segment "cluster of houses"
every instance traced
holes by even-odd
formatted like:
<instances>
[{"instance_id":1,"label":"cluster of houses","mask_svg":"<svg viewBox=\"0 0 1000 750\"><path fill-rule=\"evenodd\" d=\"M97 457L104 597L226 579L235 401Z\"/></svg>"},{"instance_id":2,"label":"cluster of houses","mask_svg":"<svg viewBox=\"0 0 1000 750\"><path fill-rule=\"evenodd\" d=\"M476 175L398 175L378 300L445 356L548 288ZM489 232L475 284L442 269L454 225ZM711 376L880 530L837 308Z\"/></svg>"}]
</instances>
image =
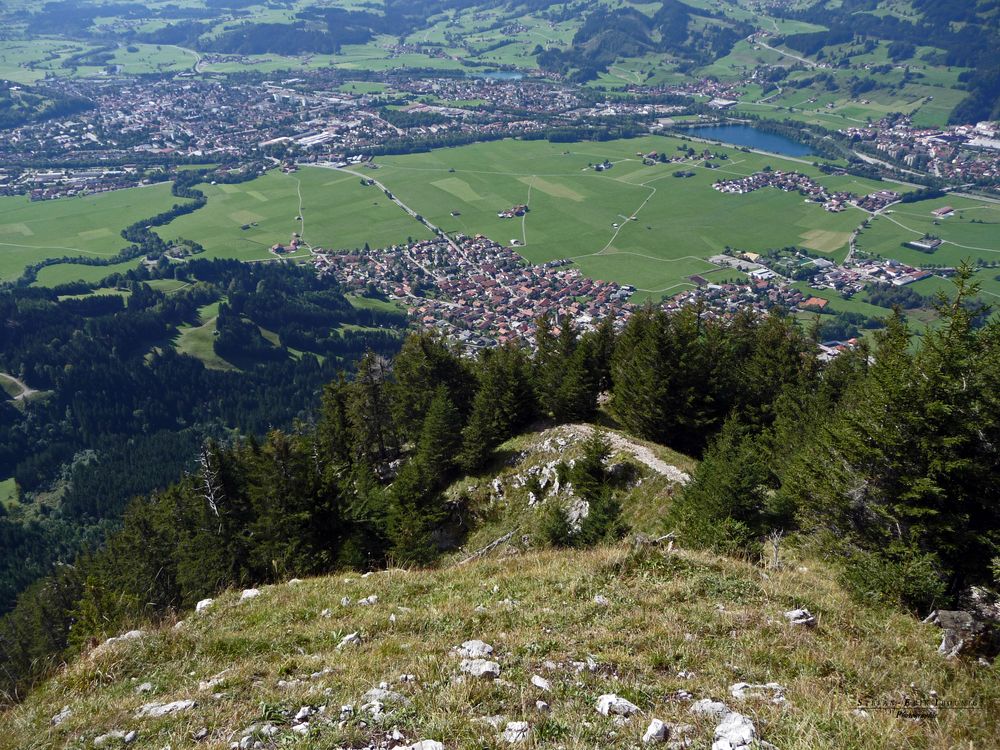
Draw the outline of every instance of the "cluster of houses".
<instances>
[{"instance_id":1,"label":"cluster of houses","mask_svg":"<svg viewBox=\"0 0 1000 750\"><path fill-rule=\"evenodd\" d=\"M798 172L777 170L757 172L741 179L717 180L712 187L719 192L735 194L745 194L767 187L773 187L786 192L797 192L822 205L825 210L832 212L839 212L846 209L847 204L851 202L854 196L846 192L828 192L826 188L808 176Z\"/></svg>"},{"instance_id":2,"label":"cluster of houses","mask_svg":"<svg viewBox=\"0 0 1000 750\"><path fill-rule=\"evenodd\" d=\"M629 298L634 288L585 277L566 260L539 265L527 264L519 255L479 234L474 237L460 236L453 240L435 239L381 250L314 254L314 261L320 272L334 275L346 287L359 290L374 288L390 297L406 301L413 319L422 327L438 330L457 342L473 348L518 340L533 344L537 319L544 315L569 316L581 330L590 330L609 314L621 325L630 316Z\"/></svg>"},{"instance_id":3,"label":"cluster of houses","mask_svg":"<svg viewBox=\"0 0 1000 750\"><path fill-rule=\"evenodd\" d=\"M776 170L757 172L752 175L738 179L718 180L713 184L713 188L720 192L732 194L745 194L767 187L773 187L786 192L796 191L817 203L821 203L825 210L835 213L842 212L851 204L869 212L874 213L899 200L900 196L897 192L889 190L880 190L858 198L850 192L830 192L823 186L808 176L798 172Z\"/></svg>"},{"instance_id":4,"label":"cluster of houses","mask_svg":"<svg viewBox=\"0 0 1000 750\"><path fill-rule=\"evenodd\" d=\"M880 190L856 199L856 206L872 213L882 210L887 206L896 202L900 199L900 194L891 190Z\"/></svg>"}]
</instances>

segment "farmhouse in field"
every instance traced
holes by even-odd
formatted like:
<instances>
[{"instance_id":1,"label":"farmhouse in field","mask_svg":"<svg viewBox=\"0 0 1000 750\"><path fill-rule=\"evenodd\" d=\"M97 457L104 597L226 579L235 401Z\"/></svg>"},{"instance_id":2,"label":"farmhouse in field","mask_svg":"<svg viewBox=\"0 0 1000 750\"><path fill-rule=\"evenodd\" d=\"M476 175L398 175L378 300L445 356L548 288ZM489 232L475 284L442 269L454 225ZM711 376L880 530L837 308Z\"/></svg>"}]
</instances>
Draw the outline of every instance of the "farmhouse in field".
<instances>
[{"instance_id":1,"label":"farmhouse in field","mask_svg":"<svg viewBox=\"0 0 1000 750\"><path fill-rule=\"evenodd\" d=\"M943 206L943 207L936 209L931 212L935 218L943 218L954 215L954 209L950 206Z\"/></svg>"},{"instance_id":2,"label":"farmhouse in field","mask_svg":"<svg viewBox=\"0 0 1000 750\"><path fill-rule=\"evenodd\" d=\"M529 211L528 206L523 204L519 204L508 209L499 211L497 214L498 218L511 218L523 216Z\"/></svg>"}]
</instances>

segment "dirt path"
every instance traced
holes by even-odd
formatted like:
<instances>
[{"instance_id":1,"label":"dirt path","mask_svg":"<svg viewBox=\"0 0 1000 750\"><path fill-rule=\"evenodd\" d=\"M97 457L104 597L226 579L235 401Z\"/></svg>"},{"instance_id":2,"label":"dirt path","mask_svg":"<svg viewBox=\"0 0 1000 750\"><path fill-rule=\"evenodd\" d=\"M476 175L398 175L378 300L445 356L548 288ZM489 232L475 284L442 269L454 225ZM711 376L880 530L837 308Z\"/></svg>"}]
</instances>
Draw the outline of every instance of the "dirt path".
<instances>
[{"instance_id":1,"label":"dirt path","mask_svg":"<svg viewBox=\"0 0 1000 750\"><path fill-rule=\"evenodd\" d=\"M690 475L677 467L667 463L656 456L650 448L633 441L617 433L605 431L604 436L613 449L629 454L638 461L653 471L679 484L687 484L690 480ZM565 424L565 429L576 437L583 439L588 438L594 427L584 424Z\"/></svg>"}]
</instances>

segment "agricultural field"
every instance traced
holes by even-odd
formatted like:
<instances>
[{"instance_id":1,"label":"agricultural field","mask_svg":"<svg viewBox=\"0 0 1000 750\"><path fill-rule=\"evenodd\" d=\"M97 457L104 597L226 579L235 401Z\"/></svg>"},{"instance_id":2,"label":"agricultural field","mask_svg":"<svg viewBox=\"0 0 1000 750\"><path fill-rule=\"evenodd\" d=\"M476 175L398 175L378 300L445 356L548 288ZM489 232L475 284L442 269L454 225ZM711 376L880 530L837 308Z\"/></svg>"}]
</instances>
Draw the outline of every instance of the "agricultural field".
<instances>
[{"instance_id":1,"label":"agricultural field","mask_svg":"<svg viewBox=\"0 0 1000 750\"><path fill-rule=\"evenodd\" d=\"M706 259L729 246L756 251L795 244L842 260L853 230L866 216L857 208L835 215L797 195L768 188L745 195L721 194L710 187L716 179L749 175L766 167L802 171L835 188L865 193L892 185L853 178L825 177L809 163L665 137L600 143L557 144L540 141L500 141L420 154L379 158L374 177L391 189L400 200L448 233L484 234L503 244L515 240L520 253L535 263L570 257L585 274L634 286L646 296L661 296L691 285L686 277L715 269ZM691 145L729 157L713 160L720 168L705 169L703 159L644 167L636 152L657 151L676 156L678 147ZM496 212L520 204L528 204L529 212L523 218L501 219ZM608 159L615 166L599 173L588 166ZM691 178L677 178L672 174L681 169L695 172Z\"/></svg>"},{"instance_id":2,"label":"agricultural field","mask_svg":"<svg viewBox=\"0 0 1000 750\"><path fill-rule=\"evenodd\" d=\"M111 257L128 244L120 235L122 229L135 222L166 210L179 200L170 194L170 184L163 184L51 201L31 202L26 196L0 197L0 281L8 281L19 277L27 265L51 257L76 256ZM70 280L92 273L99 275L89 277L96 280L112 272L108 267L57 266L47 270L56 275L55 269L73 269Z\"/></svg>"},{"instance_id":3,"label":"agricultural field","mask_svg":"<svg viewBox=\"0 0 1000 750\"><path fill-rule=\"evenodd\" d=\"M376 188L362 186L359 176L316 167L306 167L293 174L272 171L252 181L238 184L199 185L208 198L207 205L194 213L182 216L156 231L166 240L185 239L196 241L205 247L204 257L227 257L246 261L273 259L272 244L289 244L293 232L298 233L306 246L288 258L308 258L308 245L330 248L358 248L364 245L383 246L415 238L430 237L428 230L401 211Z\"/></svg>"},{"instance_id":4,"label":"agricultural field","mask_svg":"<svg viewBox=\"0 0 1000 750\"><path fill-rule=\"evenodd\" d=\"M899 260L912 265L931 264L954 267L963 260L1000 263L1000 203L955 196L946 197L895 206L888 211L872 220L870 227L862 232L858 240L858 248L869 253ZM1000 268L985 268L976 274L976 279L982 286L985 294L1000 301L1000 282L996 278ZM944 243L931 254L904 247L903 243L921 238L924 234L939 237ZM947 206L955 208L954 215L936 218L931 212Z\"/></svg>"}]
</instances>

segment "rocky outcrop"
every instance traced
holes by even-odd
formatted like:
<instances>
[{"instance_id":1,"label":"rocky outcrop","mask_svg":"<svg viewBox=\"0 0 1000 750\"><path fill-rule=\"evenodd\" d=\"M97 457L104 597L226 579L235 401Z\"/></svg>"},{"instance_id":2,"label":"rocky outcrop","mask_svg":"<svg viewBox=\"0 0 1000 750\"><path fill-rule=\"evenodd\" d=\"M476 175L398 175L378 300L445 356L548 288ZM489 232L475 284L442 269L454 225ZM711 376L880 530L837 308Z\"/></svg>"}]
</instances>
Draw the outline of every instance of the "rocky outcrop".
<instances>
[{"instance_id":1,"label":"rocky outcrop","mask_svg":"<svg viewBox=\"0 0 1000 750\"><path fill-rule=\"evenodd\" d=\"M174 701L169 703L151 703L145 704L138 709L135 714L137 718L154 718L189 710L195 707L196 703L191 699Z\"/></svg>"},{"instance_id":2,"label":"rocky outcrop","mask_svg":"<svg viewBox=\"0 0 1000 750\"><path fill-rule=\"evenodd\" d=\"M1000 602L995 595L980 587L972 587L963 593L958 602L964 607L959 610L935 610L923 622L936 625L943 630L942 640L937 652L950 659L963 656L979 657L990 660L994 659L1000 652Z\"/></svg>"}]
</instances>

